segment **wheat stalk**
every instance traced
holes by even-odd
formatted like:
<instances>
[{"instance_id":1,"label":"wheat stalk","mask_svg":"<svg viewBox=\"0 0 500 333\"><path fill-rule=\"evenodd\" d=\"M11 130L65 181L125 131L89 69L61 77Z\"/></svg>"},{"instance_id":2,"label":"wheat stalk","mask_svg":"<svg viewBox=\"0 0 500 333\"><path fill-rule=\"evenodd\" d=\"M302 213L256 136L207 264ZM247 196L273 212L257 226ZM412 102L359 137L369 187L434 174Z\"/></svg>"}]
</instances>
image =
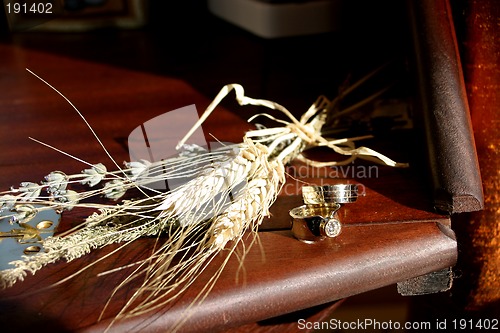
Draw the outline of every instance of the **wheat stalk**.
<instances>
[{"instance_id":1,"label":"wheat stalk","mask_svg":"<svg viewBox=\"0 0 500 333\"><path fill-rule=\"evenodd\" d=\"M12 212L5 215L14 224L34 214L29 205L35 203L66 211L75 207L92 207L98 209L78 228L62 235L47 238L43 243L44 252L12 262L13 268L0 272L0 286L7 287L24 278L28 272L33 274L44 266L60 259L71 261L107 244L118 243L123 244L107 257L141 236L158 236L151 257L139 262L129 264L135 266L134 272L117 285L107 304L120 288L134 281L140 286L115 319L142 314L165 305L175 299L190 286L218 253L227 248L232 255L248 230L255 233L265 217L270 215L269 210L285 181L284 165L295 158L301 158L301 151L312 146L326 146L347 157L346 161L335 162L340 165L357 157L372 158L389 165L402 166L384 156L364 147L355 148L356 139L328 140L321 135L321 129L336 102L320 97L300 119L296 119L286 108L274 102L246 97L241 86L235 84L224 86L200 119L179 143L178 148L185 150L177 156L160 162L139 161L126 163L125 168L110 172L102 163L92 164L82 161L91 167L74 176L58 171L51 172L41 184L26 182L0 196L0 210ZM240 144L230 145L211 152L184 144L187 139L215 109L218 104L233 89L236 94L236 99L240 105L259 105L279 111L287 117L285 121L265 114L284 126L274 128L262 128L247 132ZM117 200L130 189L138 189L144 196L135 200L126 200L116 205L86 204L78 203L83 199L100 195ZM149 184L174 178L191 178L183 184L166 192L151 190L151 194L146 194ZM228 256L193 302L201 302L212 288L230 256ZM74 183L86 184L94 189L78 194L68 187ZM68 101L84 120L82 115L71 102L53 87L49 85ZM93 263L61 281L74 277ZM179 325L186 321L185 317L179 319ZM100 188L93 188L100 183L105 185ZM41 195L44 191L49 194L45 198ZM117 268L101 274L113 273ZM101 315L105 314L107 303Z\"/></svg>"},{"instance_id":2,"label":"wheat stalk","mask_svg":"<svg viewBox=\"0 0 500 333\"><path fill-rule=\"evenodd\" d=\"M244 163L249 164L256 169L254 175L248 183L243 194L240 199L233 202L228 208L225 213L215 218L213 222L212 238L210 242L215 249L222 249L226 246L227 242L235 239L241 236L244 231L249 230L255 230L262 222L263 218L270 216L269 209L279 193L281 185L285 184L285 178L284 167L281 160L269 161L269 151L266 146L256 144L251 157ZM248 138L246 142L252 142Z\"/></svg>"}]
</instances>

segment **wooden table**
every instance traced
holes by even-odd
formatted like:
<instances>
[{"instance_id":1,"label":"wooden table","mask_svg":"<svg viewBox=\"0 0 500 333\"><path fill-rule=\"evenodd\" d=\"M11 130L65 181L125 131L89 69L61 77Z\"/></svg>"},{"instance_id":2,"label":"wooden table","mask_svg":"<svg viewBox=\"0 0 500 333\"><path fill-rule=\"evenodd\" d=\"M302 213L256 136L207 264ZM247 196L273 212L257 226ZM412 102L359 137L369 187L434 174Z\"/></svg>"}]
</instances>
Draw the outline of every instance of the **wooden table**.
<instances>
[{"instance_id":1,"label":"wooden table","mask_svg":"<svg viewBox=\"0 0 500 333\"><path fill-rule=\"evenodd\" d=\"M238 258L231 258L225 270L204 302L192 308L188 323L180 331L220 331L237 328L241 330L269 330L273 327L297 329L296 319L271 327L263 320L333 302L355 294L400 282L453 266L457 255L457 244L450 226L449 217L433 212L424 176L415 168L400 170L378 166L377 176L358 179L350 177L340 178L329 176L329 169L324 169L300 180L319 184L351 181L362 184L366 192L357 202L343 207L340 215L345 228L338 238L307 244L296 240L289 229L288 210L301 204L300 183L289 177L286 189L272 208L272 218L266 221L259 235L259 245L252 246L244 261L244 271L239 270ZM21 35L0 44L0 122L2 154L0 158L0 188L6 189L23 181L39 181L51 171L78 172L86 167L79 162L31 141L30 136L92 163L103 162L110 170L113 166L83 122L64 100L24 69L30 68L67 96L85 116L114 158L119 162L130 159L124 141L134 128L153 117L189 104L196 104L198 111L203 111L213 96L180 75L168 75L167 70L159 73L114 64L110 61L100 61L63 52L50 52L31 36ZM144 258L155 239L142 239L70 280L52 287L47 287L117 247L109 246L70 263L60 262L53 264L1 293L1 322L14 332L34 329L41 331L103 331L134 289L132 285L116 296L101 322L96 321L113 288L130 270L97 277L98 273ZM218 256L194 284L176 302L165 308L147 315L116 322L111 331L139 331L164 332L176 322L224 258L224 253ZM252 127L239 116L240 109L234 104L227 103L217 109L215 114L204 126L205 134L211 133L221 141L238 142L245 131ZM75 212L65 215L61 223L62 229L83 220L83 213ZM44 36L49 44L68 36ZM126 35L132 40L140 40L140 33ZM319 320L323 314L314 313L308 318ZM216 92L223 77L213 81Z\"/></svg>"}]
</instances>

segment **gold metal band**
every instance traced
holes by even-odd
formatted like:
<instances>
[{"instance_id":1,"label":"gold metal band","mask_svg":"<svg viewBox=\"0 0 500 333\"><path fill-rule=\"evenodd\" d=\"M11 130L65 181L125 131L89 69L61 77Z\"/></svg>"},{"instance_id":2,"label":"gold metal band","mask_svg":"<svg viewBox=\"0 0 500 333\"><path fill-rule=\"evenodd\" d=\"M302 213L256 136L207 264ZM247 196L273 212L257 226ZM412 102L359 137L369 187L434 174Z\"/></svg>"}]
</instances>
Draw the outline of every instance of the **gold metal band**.
<instances>
[{"instance_id":1,"label":"gold metal band","mask_svg":"<svg viewBox=\"0 0 500 333\"><path fill-rule=\"evenodd\" d=\"M320 205L328 203L347 203L356 202L358 195L358 185L354 184L339 184L335 185L313 186L302 186L302 192L304 203L308 205Z\"/></svg>"},{"instance_id":2,"label":"gold metal band","mask_svg":"<svg viewBox=\"0 0 500 333\"><path fill-rule=\"evenodd\" d=\"M338 217L337 211L341 208L341 204L355 202L358 197L358 186L354 184L339 184L337 185L311 186L302 186L302 193L305 205L294 208L289 212L292 219L292 231L295 237L302 241L311 243L325 238L326 237L333 238L340 234L342 227L341 223Z\"/></svg>"},{"instance_id":3,"label":"gold metal band","mask_svg":"<svg viewBox=\"0 0 500 333\"><path fill-rule=\"evenodd\" d=\"M314 242L322 239L326 237L335 237L339 235L341 231L341 224L336 211L342 206L339 204L328 204L319 206L310 205L305 205L297 207L291 210L289 215L293 218L292 227L292 232L297 239L307 242Z\"/></svg>"}]
</instances>

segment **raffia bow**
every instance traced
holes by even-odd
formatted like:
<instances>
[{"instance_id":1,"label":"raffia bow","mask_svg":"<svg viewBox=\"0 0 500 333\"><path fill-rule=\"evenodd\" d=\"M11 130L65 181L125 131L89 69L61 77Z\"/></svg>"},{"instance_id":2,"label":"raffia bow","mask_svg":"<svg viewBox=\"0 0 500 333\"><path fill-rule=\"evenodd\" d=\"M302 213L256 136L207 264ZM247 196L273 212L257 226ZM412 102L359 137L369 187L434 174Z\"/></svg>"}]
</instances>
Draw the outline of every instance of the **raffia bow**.
<instances>
[{"instance_id":1,"label":"raffia bow","mask_svg":"<svg viewBox=\"0 0 500 333\"><path fill-rule=\"evenodd\" d=\"M246 138L257 138L273 135L278 138L269 146L270 154L282 143L286 141L293 141L275 158L286 163L295 157L315 167L324 166L345 165L350 163L358 157L394 167L408 167L408 163L398 163L372 149L363 146L355 148L354 141L370 138L373 136L365 136L352 138L334 139L328 139L322 136L321 131L328 115L333 110L336 100L329 101L325 96L320 96L317 100L299 120L288 110L284 106L271 101L260 99L255 99L245 96L243 87L238 84L228 84L222 89L197 122L179 143L176 148L181 147L187 140L202 124L211 114L219 103L233 90L235 91L235 98L240 106L251 105L260 106L279 111L288 117L289 121L280 120L266 113L256 115L248 120L252 121L259 116L265 116L286 126L267 129L255 130L245 133ZM325 146L342 155L351 157L341 161L319 162L308 159L301 154L304 148ZM292 154L295 150L298 154Z\"/></svg>"},{"instance_id":2,"label":"raffia bow","mask_svg":"<svg viewBox=\"0 0 500 333\"><path fill-rule=\"evenodd\" d=\"M340 139L328 139L322 136L321 131L336 102L321 96L299 120L284 107L274 102L245 96L243 87L237 84L229 84L222 89L197 122L179 143L177 149L185 147L186 140L198 129L226 96L234 89L239 105L257 105L279 111L288 117L286 121L261 113L284 126L253 130L246 133L241 143L210 152L199 150L192 154L182 155L157 162L140 161L127 163L123 169L110 157L119 170L110 172L101 164L87 164L91 167L76 175L67 175L57 170L42 184L29 183L7 192L0 198L0 209L7 213L3 217L12 221L14 215L20 224L23 217L11 209L32 204L64 210L90 206L98 210L75 230L67 234L50 237L43 241L44 252L12 262L13 268L0 272L0 284L7 287L24 278L28 272L33 274L44 266L61 259L74 260L95 249L114 243L120 243L124 246L143 236L158 236L158 244L150 259L130 264L136 267L135 273L116 285L117 290L136 280L140 287L116 318L138 315L161 307L175 299L195 280L214 256L224 249L234 252L247 231L256 232L258 227L269 214L269 210L285 181L284 165L297 157L313 165L339 165L349 163L357 157L372 159L391 166L401 167L407 164L398 163L366 147L355 147L354 142L362 138ZM346 160L319 164L301 155L305 148L325 146L342 155L349 156ZM99 195L117 199L129 189L138 189L143 196L133 201L127 200L115 205L91 204L79 204L81 199ZM171 191L146 193L150 182L176 177L185 173L192 175L192 179ZM94 189L78 194L69 188L73 181L89 185ZM223 270L227 258L208 285L199 294L208 293ZM179 253L185 253L188 248L193 255L177 257ZM71 102L57 90L49 85L66 100L81 115ZM48 191L49 197L41 195L42 191ZM95 188L104 182L104 187ZM187 319L181 318L179 325Z\"/></svg>"}]
</instances>

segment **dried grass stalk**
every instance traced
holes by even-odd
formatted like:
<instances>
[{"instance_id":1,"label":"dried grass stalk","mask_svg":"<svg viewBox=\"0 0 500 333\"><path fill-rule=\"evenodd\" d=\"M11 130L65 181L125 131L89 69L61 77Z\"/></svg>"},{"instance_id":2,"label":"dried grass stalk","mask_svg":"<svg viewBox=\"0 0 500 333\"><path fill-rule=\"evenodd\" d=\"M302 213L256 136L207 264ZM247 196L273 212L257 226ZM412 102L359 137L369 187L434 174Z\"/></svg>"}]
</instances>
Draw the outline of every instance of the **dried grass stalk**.
<instances>
[{"instance_id":1,"label":"dried grass stalk","mask_svg":"<svg viewBox=\"0 0 500 333\"><path fill-rule=\"evenodd\" d=\"M285 181L284 164L299 156L304 149L313 146L326 146L343 155L347 155L347 160L335 163L342 164L357 157L376 158L379 162L394 166L401 165L367 148L354 146L356 139L328 140L321 135L321 130L335 103L321 96L298 121L284 106L266 100L252 99L246 96L241 86L234 84L224 87L197 123L177 147L182 151L177 157L159 162L142 161L126 163L125 168L110 173L103 164L92 165L83 161L91 167L76 175L67 175L59 171L51 172L41 184L23 182L20 187L3 193L0 199L0 206L12 223L18 223L41 208L28 208L33 203L63 210L90 206L78 202L91 196L103 196L117 200L128 190L134 188L142 192L143 196L134 200L125 200L115 205L90 204L99 211L93 214L78 228L66 234L50 237L43 241L44 252L12 262L13 268L0 272L0 285L7 288L25 277L28 272L33 274L44 266L60 259L70 261L111 243L122 243L123 247L142 236L158 236L152 256L145 261L130 264L136 267L133 273L117 285L110 301L118 290L132 281L140 286L116 318L138 315L163 306L178 297L192 283L219 252L226 249L233 253L247 231L255 233L265 217L270 215L269 210ZM210 152L184 144L187 139L211 113L222 99L234 89L237 101L242 105L250 104L267 107L283 113L288 120L281 120L264 113L284 126L272 128L263 128L246 133L241 143ZM146 193L147 185L157 181L190 176L189 181L170 191ZM194 302L203 300L221 273L228 257ZM86 184L93 188L86 192L77 193L69 188L75 182ZM101 182L104 186L96 188ZM64 280L77 275L80 271Z\"/></svg>"}]
</instances>

